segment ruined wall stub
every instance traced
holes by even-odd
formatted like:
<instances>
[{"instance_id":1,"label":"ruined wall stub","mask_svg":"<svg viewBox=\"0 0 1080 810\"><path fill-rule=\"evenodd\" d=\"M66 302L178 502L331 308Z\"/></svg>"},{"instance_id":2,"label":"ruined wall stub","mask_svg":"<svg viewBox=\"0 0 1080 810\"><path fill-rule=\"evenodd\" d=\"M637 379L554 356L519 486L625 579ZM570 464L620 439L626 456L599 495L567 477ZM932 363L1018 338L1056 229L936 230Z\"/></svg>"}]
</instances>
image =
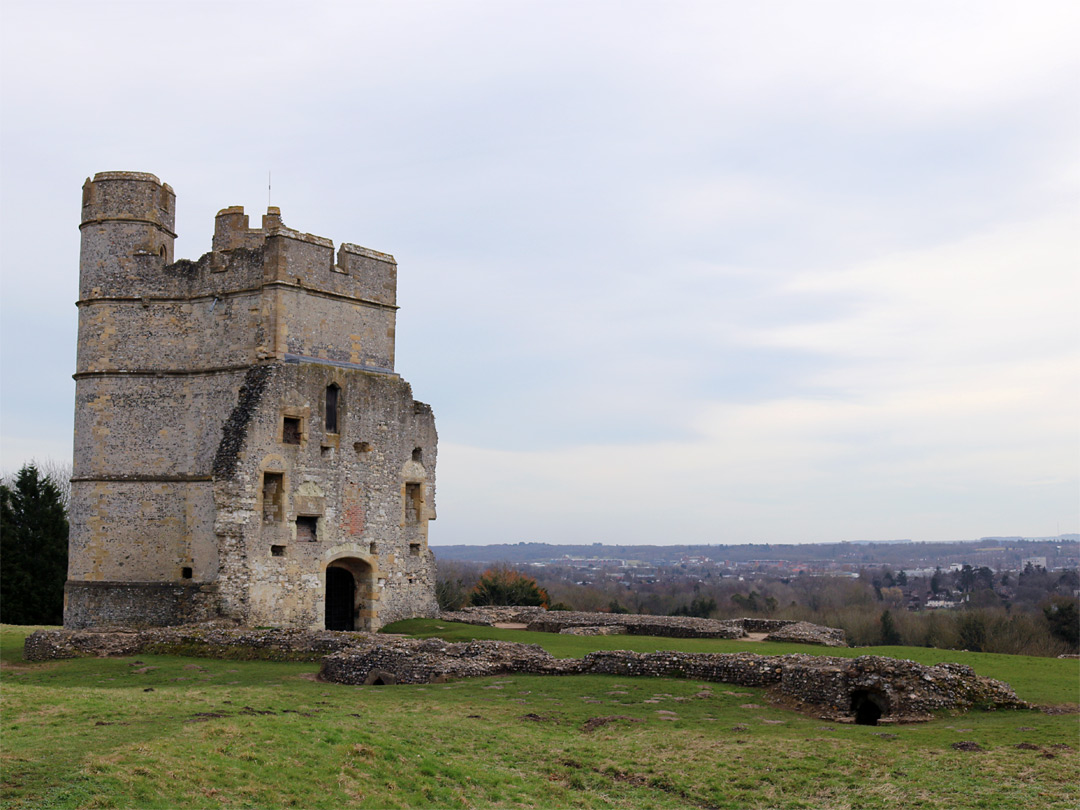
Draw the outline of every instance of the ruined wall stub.
<instances>
[{"instance_id":1,"label":"ruined wall stub","mask_svg":"<svg viewBox=\"0 0 1080 810\"><path fill-rule=\"evenodd\" d=\"M427 523L434 518L436 434L431 407L413 400L410 386L393 371L397 264L392 256L345 243L336 251L331 241L284 227L278 208L269 208L260 228L251 228L242 207L226 208L218 214L211 251L195 261L173 260L175 194L151 174L106 171L85 182L83 192L74 464L64 626L167 625L225 616L247 625L370 630L400 618L435 615L434 560L427 544Z\"/></svg>"}]
</instances>

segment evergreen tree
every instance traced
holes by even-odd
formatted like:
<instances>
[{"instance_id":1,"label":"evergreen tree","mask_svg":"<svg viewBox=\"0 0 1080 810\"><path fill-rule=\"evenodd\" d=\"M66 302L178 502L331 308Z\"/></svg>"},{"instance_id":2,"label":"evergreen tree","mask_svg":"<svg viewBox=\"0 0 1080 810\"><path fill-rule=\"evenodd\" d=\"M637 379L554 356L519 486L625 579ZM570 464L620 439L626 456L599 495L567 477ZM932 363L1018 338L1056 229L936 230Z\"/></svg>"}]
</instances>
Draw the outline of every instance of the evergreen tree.
<instances>
[{"instance_id":1,"label":"evergreen tree","mask_svg":"<svg viewBox=\"0 0 1080 810\"><path fill-rule=\"evenodd\" d=\"M693 598L689 605L681 605L668 614L674 616L682 616L708 618L718 607L715 599L698 596Z\"/></svg>"},{"instance_id":2,"label":"evergreen tree","mask_svg":"<svg viewBox=\"0 0 1080 810\"><path fill-rule=\"evenodd\" d=\"M0 483L0 615L4 622L15 624L62 624L64 585L67 573L68 522L60 488L49 478L40 474L36 466L30 463L17 472L12 488Z\"/></svg>"},{"instance_id":3,"label":"evergreen tree","mask_svg":"<svg viewBox=\"0 0 1080 810\"><path fill-rule=\"evenodd\" d=\"M1044 607L1043 612L1049 624L1051 633L1067 643L1072 647L1080 646L1080 612L1075 599L1056 598L1051 604Z\"/></svg>"},{"instance_id":4,"label":"evergreen tree","mask_svg":"<svg viewBox=\"0 0 1080 810\"><path fill-rule=\"evenodd\" d=\"M895 626L895 622L889 610L884 610L880 617L881 633L881 644L886 645L893 646L901 644L902 640L900 634Z\"/></svg>"}]
</instances>

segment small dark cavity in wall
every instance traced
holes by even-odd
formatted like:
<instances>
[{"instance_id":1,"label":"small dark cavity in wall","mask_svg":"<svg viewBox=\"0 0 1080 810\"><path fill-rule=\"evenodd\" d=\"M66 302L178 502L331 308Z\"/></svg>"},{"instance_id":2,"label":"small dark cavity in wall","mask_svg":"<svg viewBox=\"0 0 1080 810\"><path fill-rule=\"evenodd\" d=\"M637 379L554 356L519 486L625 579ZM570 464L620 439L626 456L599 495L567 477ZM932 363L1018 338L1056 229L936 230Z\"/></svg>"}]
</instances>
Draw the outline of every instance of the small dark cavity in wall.
<instances>
[{"instance_id":1,"label":"small dark cavity in wall","mask_svg":"<svg viewBox=\"0 0 1080 810\"><path fill-rule=\"evenodd\" d=\"M885 695L874 690L858 689L851 693L851 711L855 718L855 724L876 726L880 718L888 712L888 700Z\"/></svg>"}]
</instances>

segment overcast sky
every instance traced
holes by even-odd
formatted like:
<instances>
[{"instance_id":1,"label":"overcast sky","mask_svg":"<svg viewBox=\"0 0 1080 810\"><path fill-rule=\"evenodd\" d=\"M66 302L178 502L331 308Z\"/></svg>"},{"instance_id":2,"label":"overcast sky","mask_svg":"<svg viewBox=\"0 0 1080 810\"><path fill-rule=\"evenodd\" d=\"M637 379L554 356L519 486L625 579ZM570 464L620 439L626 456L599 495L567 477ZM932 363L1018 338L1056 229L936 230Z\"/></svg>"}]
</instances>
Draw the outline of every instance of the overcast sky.
<instances>
[{"instance_id":1,"label":"overcast sky","mask_svg":"<svg viewBox=\"0 0 1080 810\"><path fill-rule=\"evenodd\" d=\"M1048 535L1078 530L1080 122L1080 4L1073 2L809 2L596 2L56 2L3 0L0 30L0 266L2 270L2 468L9 472L30 458L70 459L81 183L98 170L154 172L177 191L177 257L196 258L209 249L215 212L231 204L262 213L272 170L272 199L289 227L395 254L399 263L398 370L435 410L440 438L437 507L431 544L515 542L717 543L970 538L994 534Z\"/></svg>"}]
</instances>

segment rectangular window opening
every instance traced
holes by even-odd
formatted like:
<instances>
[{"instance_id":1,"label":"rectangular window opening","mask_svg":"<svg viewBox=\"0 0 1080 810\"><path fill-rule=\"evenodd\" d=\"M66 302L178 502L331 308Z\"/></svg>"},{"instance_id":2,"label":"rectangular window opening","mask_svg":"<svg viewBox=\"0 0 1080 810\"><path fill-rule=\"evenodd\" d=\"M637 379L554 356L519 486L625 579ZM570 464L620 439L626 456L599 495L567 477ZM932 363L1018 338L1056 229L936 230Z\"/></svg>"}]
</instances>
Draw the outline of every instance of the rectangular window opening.
<instances>
[{"instance_id":1,"label":"rectangular window opening","mask_svg":"<svg viewBox=\"0 0 1080 810\"><path fill-rule=\"evenodd\" d=\"M263 523L275 523L282 521L283 483L283 473L264 472L262 492L263 500Z\"/></svg>"},{"instance_id":2,"label":"rectangular window opening","mask_svg":"<svg viewBox=\"0 0 1080 810\"><path fill-rule=\"evenodd\" d=\"M418 557L420 554L421 544L413 542L409 544L410 555Z\"/></svg>"},{"instance_id":3,"label":"rectangular window opening","mask_svg":"<svg viewBox=\"0 0 1080 810\"><path fill-rule=\"evenodd\" d=\"M182 579L192 579L193 575L193 571L192 567L182 567Z\"/></svg>"},{"instance_id":4,"label":"rectangular window opening","mask_svg":"<svg viewBox=\"0 0 1080 810\"><path fill-rule=\"evenodd\" d=\"M296 536L297 542L317 542L318 516L297 516L296 521Z\"/></svg>"},{"instance_id":5,"label":"rectangular window opening","mask_svg":"<svg viewBox=\"0 0 1080 810\"><path fill-rule=\"evenodd\" d=\"M377 545L374 541L369 544L369 554L375 556L373 555L377 555Z\"/></svg>"},{"instance_id":6,"label":"rectangular window opening","mask_svg":"<svg viewBox=\"0 0 1080 810\"><path fill-rule=\"evenodd\" d=\"M272 557L285 557L285 546L281 545L271 545L270 549Z\"/></svg>"},{"instance_id":7,"label":"rectangular window opening","mask_svg":"<svg viewBox=\"0 0 1080 810\"><path fill-rule=\"evenodd\" d=\"M288 444L299 445L301 442L302 432L301 419L296 417L283 417L282 442Z\"/></svg>"},{"instance_id":8,"label":"rectangular window opening","mask_svg":"<svg viewBox=\"0 0 1080 810\"><path fill-rule=\"evenodd\" d=\"M423 512L423 506L421 485L418 483L406 483L405 496L406 524L415 525L419 523Z\"/></svg>"},{"instance_id":9,"label":"rectangular window opening","mask_svg":"<svg viewBox=\"0 0 1080 810\"><path fill-rule=\"evenodd\" d=\"M325 394L325 431L332 434L338 433L339 387L333 384L327 387Z\"/></svg>"}]
</instances>

